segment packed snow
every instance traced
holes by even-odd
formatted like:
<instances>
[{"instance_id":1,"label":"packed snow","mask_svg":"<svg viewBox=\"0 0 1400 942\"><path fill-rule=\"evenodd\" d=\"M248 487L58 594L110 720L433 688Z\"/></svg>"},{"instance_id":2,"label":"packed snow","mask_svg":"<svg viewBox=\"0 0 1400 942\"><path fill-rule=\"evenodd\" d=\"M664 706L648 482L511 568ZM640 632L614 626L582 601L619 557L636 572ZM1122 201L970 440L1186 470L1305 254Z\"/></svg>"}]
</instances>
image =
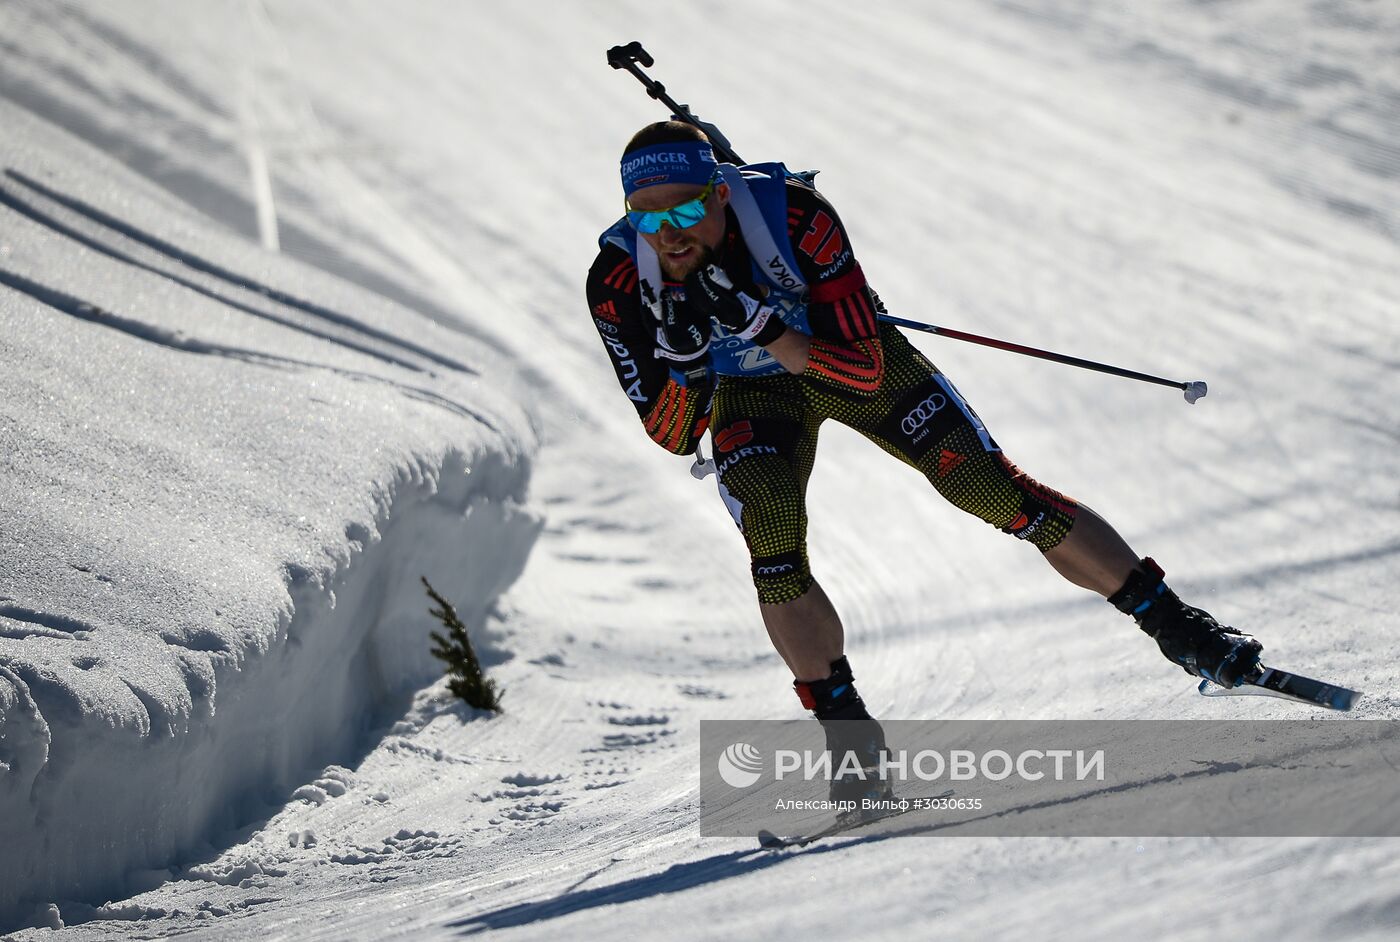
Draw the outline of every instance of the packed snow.
<instances>
[{"instance_id":1,"label":"packed snow","mask_svg":"<svg viewBox=\"0 0 1400 942\"><path fill-rule=\"evenodd\" d=\"M756 937L836 926L856 938L952 937L1392 938L1400 928L1400 869L1390 839L869 838L773 855L745 839L698 837L698 720L801 716L757 615L742 542L716 492L647 440L609 370L581 296L597 235L620 211L615 162L629 134L666 113L603 59L608 46L642 39L669 91L721 126L744 157L818 169L868 275L894 313L1211 385L1195 407L1172 391L922 336L914 341L951 375L1019 466L1101 511L1193 601L1259 636L1278 663L1367 691L1352 719L1396 719L1400 532L1400 15L1383 3L958 3L878 9L828 3L578 4L43 2L0 5L0 928L15 938L446 939L494 929L512 938ZM847 430L828 425L809 495L813 565L846 621L849 656L872 711L889 719L1298 718L1301 707L1265 699L1207 700L1121 615L1058 579L1031 551L947 506L914 475ZM430 655L423 575L457 605L505 702L498 717L454 704Z\"/></svg>"}]
</instances>

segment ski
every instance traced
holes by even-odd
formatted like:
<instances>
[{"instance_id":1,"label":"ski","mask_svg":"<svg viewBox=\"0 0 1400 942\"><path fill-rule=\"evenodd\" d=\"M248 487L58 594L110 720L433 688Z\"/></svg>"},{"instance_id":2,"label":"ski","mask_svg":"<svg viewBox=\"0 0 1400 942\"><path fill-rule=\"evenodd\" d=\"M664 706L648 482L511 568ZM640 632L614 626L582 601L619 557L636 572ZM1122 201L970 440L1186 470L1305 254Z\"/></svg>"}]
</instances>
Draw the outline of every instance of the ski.
<instances>
[{"instance_id":1,"label":"ski","mask_svg":"<svg viewBox=\"0 0 1400 942\"><path fill-rule=\"evenodd\" d=\"M843 822L839 821L807 834L784 837L766 829L759 830L757 837L761 848L771 850L803 847L818 840L852 832L875 823L889 820L915 810L920 810L919 805L912 803L906 808L868 818ZM955 793L951 788L922 800L940 799L950 797Z\"/></svg>"},{"instance_id":2,"label":"ski","mask_svg":"<svg viewBox=\"0 0 1400 942\"><path fill-rule=\"evenodd\" d=\"M1360 692L1336 685L1261 665L1258 672L1242 679L1239 685L1233 688L1220 687L1209 680L1202 680L1198 688L1201 695L1213 697L1236 696L1271 696L1340 711L1349 711L1362 695Z\"/></svg>"}]
</instances>

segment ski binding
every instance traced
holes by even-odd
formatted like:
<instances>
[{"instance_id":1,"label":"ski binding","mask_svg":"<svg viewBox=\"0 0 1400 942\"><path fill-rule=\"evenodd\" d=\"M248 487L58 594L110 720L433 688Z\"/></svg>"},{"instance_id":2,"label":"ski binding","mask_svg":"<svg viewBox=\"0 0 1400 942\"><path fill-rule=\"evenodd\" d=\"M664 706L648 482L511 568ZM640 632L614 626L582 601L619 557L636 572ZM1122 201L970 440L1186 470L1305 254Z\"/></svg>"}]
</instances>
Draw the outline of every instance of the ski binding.
<instances>
[{"instance_id":1,"label":"ski binding","mask_svg":"<svg viewBox=\"0 0 1400 942\"><path fill-rule=\"evenodd\" d=\"M1300 675L1261 665L1256 672L1243 678L1235 688L1224 688L1207 679L1201 681L1197 689L1202 695L1213 697L1236 696L1271 696L1340 711L1349 711L1362 696L1360 692Z\"/></svg>"}]
</instances>

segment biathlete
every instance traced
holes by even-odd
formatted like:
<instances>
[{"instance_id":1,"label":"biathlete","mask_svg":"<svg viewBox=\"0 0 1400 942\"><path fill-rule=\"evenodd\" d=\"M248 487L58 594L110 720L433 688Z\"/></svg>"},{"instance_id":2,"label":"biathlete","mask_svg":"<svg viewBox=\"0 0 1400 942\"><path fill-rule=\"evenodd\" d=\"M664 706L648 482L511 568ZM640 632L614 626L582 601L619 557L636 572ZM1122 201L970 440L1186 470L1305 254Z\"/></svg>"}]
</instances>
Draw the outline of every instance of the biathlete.
<instances>
[{"instance_id":1,"label":"biathlete","mask_svg":"<svg viewBox=\"0 0 1400 942\"><path fill-rule=\"evenodd\" d=\"M1065 579L1105 597L1157 642L1162 654L1188 672L1231 688L1259 664L1260 642L1178 599L1151 558L1140 558L1108 523L1087 506L1033 479L1010 461L954 385L896 329L876 319L883 307L864 276L837 212L805 176L790 173L780 164L720 165L703 131L671 120L646 126L628 142L620 166L627 215L603 233L586 285L590 312L621 385L653 441L674 454L693 454L707 428L711 433L721 496L746 540L762 619L776 649L792 672L796 694L827 730L830 744L849 719L862 721L865 758L872 765L884 741L855 687L838 614L812 574L807 552L806 485L814 465L819 426L829 419L850 427L917 471L950 503L1035 548Z\"/></svg>"}]
</instances>

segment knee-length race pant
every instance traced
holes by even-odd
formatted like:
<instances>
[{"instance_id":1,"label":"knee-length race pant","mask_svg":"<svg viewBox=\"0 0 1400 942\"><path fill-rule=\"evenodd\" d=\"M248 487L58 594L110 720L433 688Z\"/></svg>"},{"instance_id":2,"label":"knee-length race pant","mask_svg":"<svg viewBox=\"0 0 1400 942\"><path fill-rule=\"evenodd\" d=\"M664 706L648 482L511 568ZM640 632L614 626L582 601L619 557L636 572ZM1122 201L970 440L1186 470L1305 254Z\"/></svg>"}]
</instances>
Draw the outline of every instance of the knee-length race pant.
<instances>
[{"instance_id":1,"label":"knee-length race pant","mask_svg":"<svg viewBox=\"0 0 1400 942\"><path fill-rule=\"evenodd\" d=\"M806 488L815 458L819 426L828 418L850 427L923 474L945 500L1045 552L1068 536L1078 505L1070 498L1031 479L1005 457L981 421L950 382L892 326L881 325L886 375L875 395L858 398L791 374L754 379L722 377L715 393L711 426L721 495L748 543L754 583L761 603L778 604L798 599L813 583L807 552Z\"/></svg>"}]
</instances>

